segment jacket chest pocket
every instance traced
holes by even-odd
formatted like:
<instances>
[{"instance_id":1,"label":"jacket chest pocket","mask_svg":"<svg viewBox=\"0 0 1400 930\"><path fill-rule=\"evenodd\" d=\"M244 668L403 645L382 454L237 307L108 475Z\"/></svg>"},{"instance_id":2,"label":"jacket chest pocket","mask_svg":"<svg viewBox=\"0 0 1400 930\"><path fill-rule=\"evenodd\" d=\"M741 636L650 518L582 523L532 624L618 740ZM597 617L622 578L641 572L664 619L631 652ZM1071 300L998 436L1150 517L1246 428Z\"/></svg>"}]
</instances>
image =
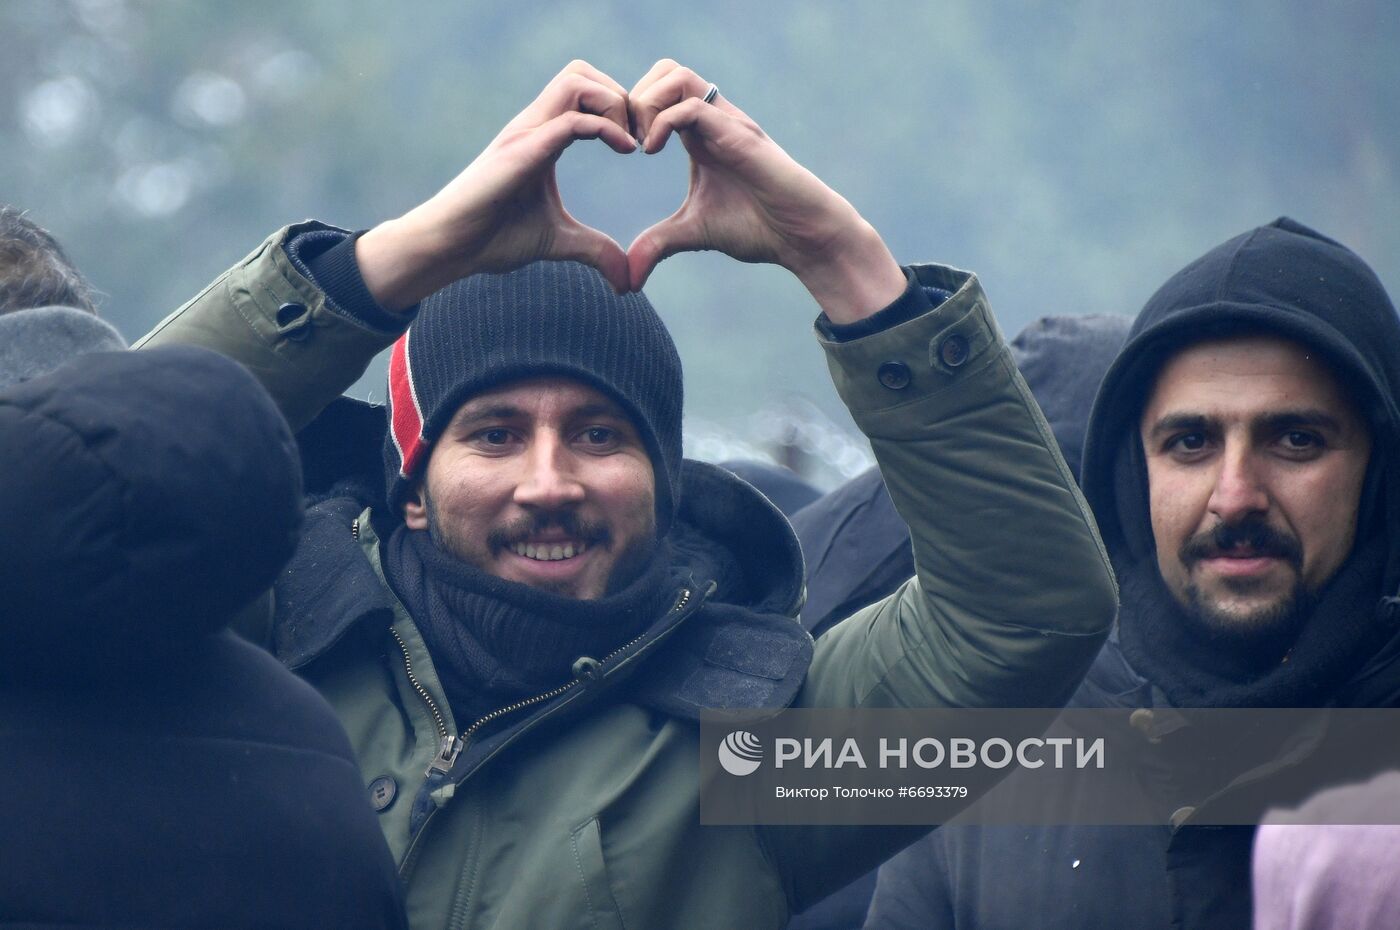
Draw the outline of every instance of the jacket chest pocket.
<instances>
[{"instance_id":1,"label":"jacket chest pocket","mask_svg":"<svg viewBox=\"0 0 1400 930\"><path fill-rule=\"evenodd\" d=\"M571 835L573 857L579 878L582 883L589 919L595 930L626 930L621 914L609 882L603 852L599 822L596 816L575 828Z\"/></svg>"}]
</instances>

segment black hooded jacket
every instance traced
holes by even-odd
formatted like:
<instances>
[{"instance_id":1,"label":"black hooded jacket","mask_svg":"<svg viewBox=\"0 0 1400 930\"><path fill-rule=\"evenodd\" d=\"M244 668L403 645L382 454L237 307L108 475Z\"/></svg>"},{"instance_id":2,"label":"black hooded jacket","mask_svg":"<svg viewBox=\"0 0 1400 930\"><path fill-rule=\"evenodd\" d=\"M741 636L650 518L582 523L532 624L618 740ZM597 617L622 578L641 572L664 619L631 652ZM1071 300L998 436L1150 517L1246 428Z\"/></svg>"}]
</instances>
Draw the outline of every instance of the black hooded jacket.
<instances>
[{"instance_id":1,"label":"black hooded jacket","mask_svg":"<svg viewBox=\"0 0 1400 930\"><path fill-rule=\"evenodd\" d=\"M0 926L191 928L313 927L395 928L404 926L399 885L347 738L326 702L272 658L224 629L235 612L271 583L293 551L302 519L299 465L288 427L263 389L240 366L204 349L95 353L52 373L0 390L0 587L6 604L0 616L0 850Z\"/></svg>"},{"instance_id":2,"label":"black hooded jacket","mask_svg":"<svg viewBox=\"0 0 1400 930\"><path fill-rule=\"evenodd\" d=\"M1143 308L1121 353L1104 378L1088 426L1081 480L1124 590L1119 624L1070 706L1152 710L1166 706L1400 706L1400 615L1393 600L1400 577L1400 414L1400 319L1375 274L1352 251L1286 217L1238 236L1205 254L1169 279ZM1158 371L1168 357L1194 342L1244 333L1280 334L1320 353L1357 401L1372 430L1372 449L1352 555L1332 579L1284 665L1232 680L1190 642L1174 635L1156 566L1138 419ZM939 830L883 867L867 928L1036 926L1050 928L1114 927L1249 928L1251 921L1249 866L1254 827L1208 827L1210 806L1228 802L1239 794L1223 784L1179 809L1170 826L971 827ZM1318 785L1310 765L1332 753L1331 734L1319 731L1296 757L1251 760L1241 778L1276 804L1293 803ZM1093 797L1052 798L1069 821L1092 819ZM985 803L1019 784L1013 775ZM1017 875L1015 883L989 881L992 875Z\"/></svg>"}]
</instances>

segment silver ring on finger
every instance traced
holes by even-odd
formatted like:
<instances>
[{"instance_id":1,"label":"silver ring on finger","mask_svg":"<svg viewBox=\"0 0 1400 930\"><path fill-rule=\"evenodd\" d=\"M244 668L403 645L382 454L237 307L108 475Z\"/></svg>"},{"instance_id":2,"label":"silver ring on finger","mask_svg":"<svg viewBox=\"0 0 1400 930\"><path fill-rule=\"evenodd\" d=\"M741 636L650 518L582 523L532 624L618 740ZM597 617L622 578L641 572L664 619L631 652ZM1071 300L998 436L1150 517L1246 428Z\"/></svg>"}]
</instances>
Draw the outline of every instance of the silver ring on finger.
<instances>
[{"instance_id":1,"label":"silver ring on finger","mask_svg":"<svg viewBox=\"0 0 1400 930\"><path fill-rule=\"evenodd\" d=\"M703 103L712 104L718 95L719 92L716 84L710 83L705 93L701 99Z\"/></svg>"}]
</instances>

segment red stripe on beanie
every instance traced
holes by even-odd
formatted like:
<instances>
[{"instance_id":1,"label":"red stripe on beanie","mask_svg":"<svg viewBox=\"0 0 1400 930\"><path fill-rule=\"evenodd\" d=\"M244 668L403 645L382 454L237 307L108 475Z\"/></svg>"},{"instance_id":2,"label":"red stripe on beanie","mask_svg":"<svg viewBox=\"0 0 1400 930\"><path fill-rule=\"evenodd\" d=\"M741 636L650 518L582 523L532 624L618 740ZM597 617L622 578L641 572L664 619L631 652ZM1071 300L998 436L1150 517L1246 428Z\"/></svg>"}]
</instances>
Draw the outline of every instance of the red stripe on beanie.
<instances>
[{"instance_id":1,"label":"red stripe on beanie","mask_svg":"<svg viewBox=\"0 0 1400 930\"><path fill-rule=\"evenodd\" d=\"M416 471L425 446L422 434L423 421L413 380L408 351L409 333L407 332L393 345L389 364L388 385L391 411L390 432L400 460L400 476L410 478Z\"/></svg>"}]
</instances>

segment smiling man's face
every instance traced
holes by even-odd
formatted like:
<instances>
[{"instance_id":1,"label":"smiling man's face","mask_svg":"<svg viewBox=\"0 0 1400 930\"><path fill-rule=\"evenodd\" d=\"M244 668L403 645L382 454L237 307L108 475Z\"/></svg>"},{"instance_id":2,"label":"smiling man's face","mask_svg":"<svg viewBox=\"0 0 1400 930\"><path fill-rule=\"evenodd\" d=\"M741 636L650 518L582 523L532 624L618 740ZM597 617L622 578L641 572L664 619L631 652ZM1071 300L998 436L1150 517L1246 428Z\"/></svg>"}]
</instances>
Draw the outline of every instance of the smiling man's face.
<instances>
[{"instance_id":1,"label":"smiling man's face","mask_svg":"<svg viewBox=\"0 0 1400 930\"><path fill-rule=\"evenodd\" d=\"M651 461L635 426L619 405L594 387L566 377L544 377L515 382L474 396L461 406L433 447L417 498L405 504L405 523L412 529L429 530L439 548L489 574L577 599L595 599L632 581L656 545L655 484Z\"/></svg>"},{"instance_id":2,"label":"smiling man's face","mask_svg":"<svg viewBox=\"0 0 1400 930\"><path fill-rule=\"evenodd\" d=\"M1337 379L1315 354L1289 340L1262 335L1197 343L1176 354L1163 366L1139 424L1147 465L1152 526L1160 575L1175 598L1211 629L1238 635L1269 631L1296 620L1301 606L1326 584L1351 553L1371 443L1368 427Z\"/></svg>"}]
</instances>

